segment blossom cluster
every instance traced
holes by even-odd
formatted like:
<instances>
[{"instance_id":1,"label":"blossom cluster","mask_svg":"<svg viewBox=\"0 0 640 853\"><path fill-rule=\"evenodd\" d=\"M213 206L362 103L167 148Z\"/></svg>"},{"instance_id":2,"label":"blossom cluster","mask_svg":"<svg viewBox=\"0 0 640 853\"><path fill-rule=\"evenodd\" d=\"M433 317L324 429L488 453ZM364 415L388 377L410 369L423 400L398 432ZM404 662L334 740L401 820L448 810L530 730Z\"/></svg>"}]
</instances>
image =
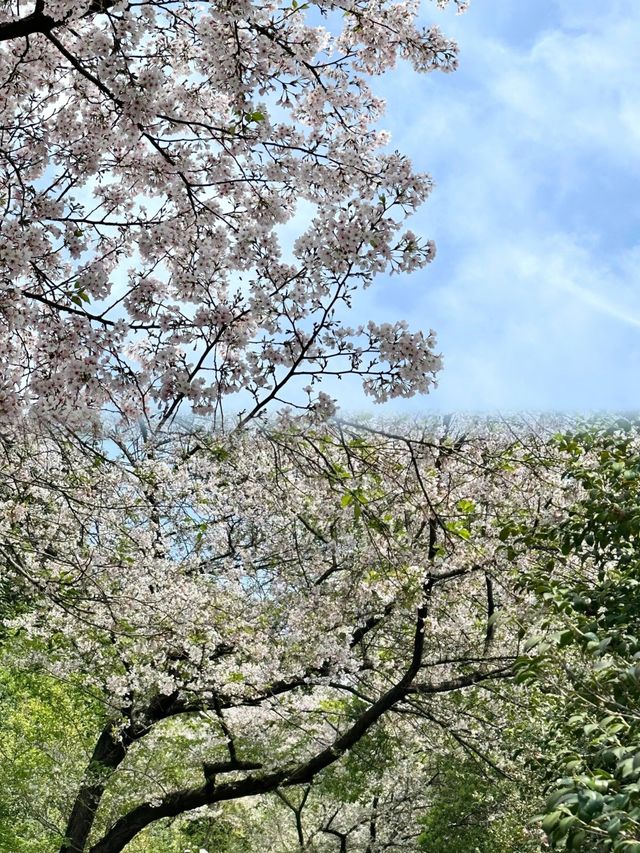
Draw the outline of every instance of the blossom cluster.
<instances>
[{"instance_id":1,"label":"blossom cluster","mask_svg":"<svg viewBox=\"0 0 640 853\"><path fill-rule=\"evenodd\" d=\"M334 32L311 21L305 6L269 3L103 3L50 0L27 17L20 3L3 3L0 12L0 210L0 355L4 380L0 393L0 417L6 424L29 410L54 419L93 417L109 408L127 419L154 415L170 419L183 403L202 414L219 415L226 397L242 391L246 418L300 394L294 379L314 372L317 380L329 359L335 374L358 373L377 399L426 391L424 376L440 366L430 354L434 337L414 335L415 368L391 371L372 382L369 367L330 343L345 340L339 307L349 308L358 288L369 285L378 272L417 270L434 257L433 244L404 229L404 221L431 191L430 177L414 173L407 159L385 149L389 136L377 126L385 104L372 92L371 79L406 58L420 71L453 70L458 48L434 27L420 28L418 3L383 0L321 0L320 14L342 11L342 29ZM283 249L279 237L284 224L299 231L292 255ZM301 200L316 211L308 226L296 217ZM321 398L312 397L316 412L331 410Z\"/></svg>"},{"instance_id":2,"label":"blossom cluster","mask_svg":"<svg viewBox=\"0 0 640 853\"><path fill-rule=\"evenodd\" d=\"M228 762L229 739L237 745L237 761L249 758L263 778L284 778L339 742L360 707L371 708L409 673L392 706L450 716L454 727L462 702L445 697L480 680L505 675L518 652L517 633L500 629L501 621L526 618L526 607L509 581L513 569L500 531L530 513L552 518L566 491L559 469L540 461L549 448L541 441L531 446L508 429L489 429L470 421L457 428L408 428L395 435L393 425L343 426L238 433L228 439L209 431L166 434L159 440L114 431L108 457L97 448L91 465L87 463L87 443L48 433L16 442L2 438L0 549L12 587L24 593L30 605L7 623L20 641L11 652L17 666L36 665L103 703L109 736L123 753L136 743L121 772L117 764L104 772L109 792L101 819L108 824L135 799L162 817L165 793L181 773L185 784L201 792L203 763ZM372 811L370 801L336 815L333 826L346 828ZM539 480L532 480L531 461L541 468ZM399 724L398 738L416 738ZM389 832L399 826L389 814ZM401 808L397 820L409 819Z\"/></svg>"}]
</instances>

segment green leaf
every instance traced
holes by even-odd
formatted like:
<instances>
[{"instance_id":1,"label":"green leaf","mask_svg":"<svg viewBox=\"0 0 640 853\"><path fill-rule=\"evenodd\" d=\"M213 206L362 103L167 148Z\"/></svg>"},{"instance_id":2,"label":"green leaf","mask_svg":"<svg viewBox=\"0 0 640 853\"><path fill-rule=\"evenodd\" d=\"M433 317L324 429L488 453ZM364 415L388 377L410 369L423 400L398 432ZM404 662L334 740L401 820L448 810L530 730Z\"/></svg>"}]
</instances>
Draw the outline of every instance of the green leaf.
<instances>
[{"instance_id":1,"label":"green leaf","mask_svg":"<svg viewBox=\"0 0 640 853\"><path fill-rule=\"evenodd\" d=\"M554 633L551 637L556 643L559 648L563 648L570 644L574 637L574 632L568 629L566 630Z\"/></svg>"},{"instance_id":2,"label":"green leaf","mask_svg":"<svg viewBox=\"0 0 640 853\"><path fill-rule=\"evenodd\" d=\"M562 816L562 812L558 811L554 811L547 815L546 815L542 821L542 830L549 835L553 831L560 821Z\"/></svg>"},{"instance_id":3,"label":"green leaf","mask_svg":"<svg viewBox=\"0 0 640 853\"><path fill-rule=\"evenodd\" d=\"M523 649L524 652L527 652L531 650L540 643L544 638L540 635L534 635L527 640L524 644Z\"/></svg>"},{"instance_id":4,"label":"green leaf","mask_svg":"<svg viewBox=\"0 0 640 853\"><path fill-rule=\"evenodd\" d=\"M470 540L471 534L469 530L463 522L458 520L452 520L454 521L447 522L445 526L448 532L458 536L464 540Z\"/></svg>"},{"instance_id":5,"label":"green leaf","mask_svg":"<svg viewBox=\"0 0 640 853\"><path fill-rule=\"evenodd\" d=\"M578 818L574 815L570 815L562 818L559 822L554 834L560 838L566 835L572 826L577 822Z\"/></svg>"},{"instance_id":6,"label":"green leaf","mask_svg":"<svg viewBox=\"0 0 640 853\"><path fill-rule=\"evenodd\" d=\"M615 816L607 825L606 830L609 835L613 837L617 835L620 832L622 824L619 816Z\"/></svg>"},{"instance_id":7,"label":"green leaf","mask_svg":"<svg viewBox=\"0 0 640 853\"><path fill-rule=\"evenodd\" d=\"M466 514L471 513L475 511L475 503L471 500L465 499L461 499L456 505L457 509L461 512Z\"/></svg>"},{"instance_id":8,"label":"green leaf","mask_svg":"<svg viewBox=\"0 0 640 853\"><path fill-rule=\"evenodd\" d=\"M568 843L569 850L577 851L581 849L582 845L586 839L586 832L583 830L579 830L572 834Z\"/></svg>"}]
</instances>

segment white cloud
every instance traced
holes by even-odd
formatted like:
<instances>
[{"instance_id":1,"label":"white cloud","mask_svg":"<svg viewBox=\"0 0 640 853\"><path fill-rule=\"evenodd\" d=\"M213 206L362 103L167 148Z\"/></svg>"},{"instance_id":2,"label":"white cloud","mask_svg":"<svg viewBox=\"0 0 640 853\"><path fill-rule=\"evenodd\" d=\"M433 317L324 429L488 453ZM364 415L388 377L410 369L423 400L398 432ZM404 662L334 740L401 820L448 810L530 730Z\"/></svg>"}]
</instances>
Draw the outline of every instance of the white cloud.
<instances>
[{"instance_id":1,"label":"white cloud","mask_svg":"<svg viewBox=\"0 0 640 853\"><path fill-rule=\"evenodd\" d=\"M640 55L636 49L640 24L640 4L568 0L543 5L536 0L476 0L467 16L442 22L445 32L453 27L461 47L461 70L451 77L418 78L406 68L385 84L394 147L410 153L417 167L434 173L438 189L413 225L440 243L436 264L408 282L380 282L360 304L362 313L385 317L408 316L414 324L437 329L446 360L440 388L430 400L416 401L412 407L477 409L504 408L592 409L637 407L640 358L640 207L634 187L640 179Z\"/></svg>"}]
</instances>

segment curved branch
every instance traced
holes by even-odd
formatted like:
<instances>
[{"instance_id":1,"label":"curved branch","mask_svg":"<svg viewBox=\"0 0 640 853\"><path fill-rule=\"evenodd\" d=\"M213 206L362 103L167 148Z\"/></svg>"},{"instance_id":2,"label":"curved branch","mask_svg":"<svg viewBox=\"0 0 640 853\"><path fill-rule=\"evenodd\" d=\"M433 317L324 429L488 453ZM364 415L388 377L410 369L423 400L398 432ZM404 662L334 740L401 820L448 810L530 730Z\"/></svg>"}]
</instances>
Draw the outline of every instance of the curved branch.
<instances>
[{"instance_id":1,"label":"curved branch","mask_svg":"<svg viewBox=\"0 0 640 853\"><path fill-rule=\"evenodd\" d=\"M126 757L130 746L148 733L155 722L183 712L183 704L175 693L170 695L160 695L151 702L145 715L136 722L132 721L121 733L115 733L113 724L109 723L102 731L94 749L83 783L80 788L70 815L60 853L82 853L92 828L97 810L109 779Z\"/></svg>"},{"instance_id":2,"label":"curved branch","mask_svg":"<svg viewBox=\"0 0 640 853\"><path fill-rule=\"evenodd\" d=\"M424 649L424 627L430 598L427 593L424 604L417 611L411 662L400 680L360 715L353 725L329 746L295 769L283 768L262 776L248 776L241 780L214 786L210 782L198 787L174 791L164 797L156 804L145 802L119 819L99 842L91 848L90 853L119 853L140 832L150 824L162 818L175 817L185 812L220 801L231 800L268 793L282 786L293 786L311 782L316 775L338 760L368 732L380 718L406 696L421 666Z\"/></svg>"},{"instance_id":3,"label":"curved branch","mask_svg":"<svg viewBox=\"0 0 640 853\"><path fill-rule=\"evenodd\" d=\"M67 23L67 19L56 20L44 12L44 0L37 0L35 9L32 13L24 17L11 21L0 23L0 42L21 38L25 38L36 33L48 34L54 29L63 26ZM105 13L115 4L116 0L94 0L83 17L87 17L97 14Z\"/></svg>"}]
</instances>

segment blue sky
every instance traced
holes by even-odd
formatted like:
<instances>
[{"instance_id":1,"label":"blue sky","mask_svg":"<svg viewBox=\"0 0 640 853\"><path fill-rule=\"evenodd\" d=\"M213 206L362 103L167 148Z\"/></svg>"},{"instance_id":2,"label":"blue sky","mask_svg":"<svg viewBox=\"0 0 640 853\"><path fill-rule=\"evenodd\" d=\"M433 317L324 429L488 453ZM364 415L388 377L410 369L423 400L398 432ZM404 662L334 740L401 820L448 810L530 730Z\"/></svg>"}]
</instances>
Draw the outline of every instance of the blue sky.
<instances>
[{"instance_id":1,"label":"blue sky","mask_svg":"<svg viewBox=\"0 0 640 853\"><path fill-rule=\"evenodd\" d=\"M418 76L407 66L377 83L376 90L388 99L385 127L392 132L392 146L410 155L416 169L432 173L437 189L410 226L438 243L438 257L432 266L409 277L381 279L354 304L358 319L409 319L414 328L436 329L445 363L437 390L392 408L416 412L550 410L640 410L640 3L614 0L476 0L462 17L425 5L425 16L459 41L461 66L455 74ZM350 406L338 387L334 391L345 409L356 410L360 403L349 393Z\"/></svg>"}]
</instances>

